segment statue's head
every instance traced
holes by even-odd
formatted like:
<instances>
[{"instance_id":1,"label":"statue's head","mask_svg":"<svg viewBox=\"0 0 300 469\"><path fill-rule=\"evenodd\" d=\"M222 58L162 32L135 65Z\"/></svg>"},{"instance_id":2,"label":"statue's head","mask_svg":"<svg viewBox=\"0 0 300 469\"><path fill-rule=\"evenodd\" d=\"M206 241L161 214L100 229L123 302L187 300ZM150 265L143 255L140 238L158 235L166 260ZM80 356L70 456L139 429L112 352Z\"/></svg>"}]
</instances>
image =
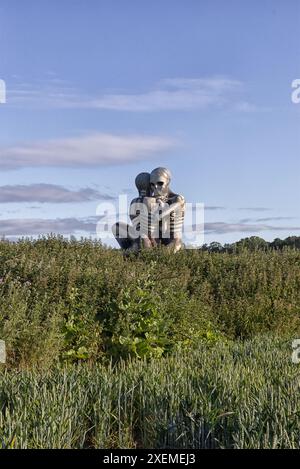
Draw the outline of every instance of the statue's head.
<instances>
[{"instance_id":1,"label":"statue's head","mask_svg":"<svg viewBox=\"0 0 300 469\"><path fill-rule=\"evenodd\" d=\"M150 186L154 196L158 198L162 197L163 198L168 196L170 189L169 187L171 179L171 175L170 171L166 168L160 167L158 167L151 172L150 179Z\"/></svg>"},{"instance_id":2,"label":"statue's head","mask_svg":"<svg viewBox=\"0 0 300 469\"><path fill-rule=\"evenodd\" d=\"M135 183L140 197L145 197L150 195L150 174L145 172L138 174L135 180Z\"/></svg>"}]
</instances>

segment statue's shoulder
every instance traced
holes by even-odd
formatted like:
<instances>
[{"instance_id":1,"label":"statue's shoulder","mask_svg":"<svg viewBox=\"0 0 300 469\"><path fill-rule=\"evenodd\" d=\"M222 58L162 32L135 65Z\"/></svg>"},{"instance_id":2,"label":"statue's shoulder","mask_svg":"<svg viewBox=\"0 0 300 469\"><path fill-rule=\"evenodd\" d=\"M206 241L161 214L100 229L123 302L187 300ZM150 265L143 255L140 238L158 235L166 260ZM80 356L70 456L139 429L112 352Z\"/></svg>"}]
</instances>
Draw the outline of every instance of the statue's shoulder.
<instances>
[{"instance_id":1,"label":"statue's shoulder","mask_svg":"<svg viewBox=\"0 0 300 469\"><path fill-rule=\"evenodd\" d=\"M170 196L169 201L171 204L175 203L179 203L183 205L185 204L185 199L183 195L179 194L171 193Z\"/></svg>"},{"instance_id":2,"label":"statue's shoulder","mask_svg":"<svg viewBox=\"0 0 300 469\"><path fill-rule=\"evenodd\" d=\"M136 197L138 198L134 198L131 202L130 205L141 203L143 203L143 198L141 197Z\"/></svg>"}]
</instances>

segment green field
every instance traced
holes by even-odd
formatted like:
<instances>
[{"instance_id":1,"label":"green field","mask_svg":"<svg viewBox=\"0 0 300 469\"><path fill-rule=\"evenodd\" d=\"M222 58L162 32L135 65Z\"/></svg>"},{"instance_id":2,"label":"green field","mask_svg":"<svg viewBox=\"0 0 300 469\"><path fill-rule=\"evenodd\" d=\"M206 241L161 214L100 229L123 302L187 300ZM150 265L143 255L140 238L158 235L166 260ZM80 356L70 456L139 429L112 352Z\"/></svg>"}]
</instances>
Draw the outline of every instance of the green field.
<instances>
[{"instance_id":1,"label":"green field","mask_svg":"<svg viewBox=\"0 0 300 469\"><path fill-rule=\"evenodd\" d=\"M9 371L0 376L2 414L0 418L1 441L4 447L19 448L137 448L300 448L300 370L291 361L291 343L273 339L260 338L240 344L225 345L221 344L208 348L203 345L192 351L181 352L166 358L154 359L149 363L145 360L130 360L111 367L81 365L54 369L50 371Z\"/></svg>"},{"instance_id":2,"label":"green field","mask_svg":"<svg viewBox=\"0 0 300 469\"><path fill-rule=\"evenodd\" d=\"M289 248L278 251L268 251L243 249L236 253L219 253L189 250L172 255L160 250L142 253L139 257L124 258L119 251L105 248L99 243L86 240L69 242L59 237L51 237L35 241L24 240L17 243L0 242L0 338L6 341L8 357L0 372L0 444L6 448L139 448L300 448L300 366L292 363L292 340L300 336L300 251Z\"/></svg>"}]
</instances>

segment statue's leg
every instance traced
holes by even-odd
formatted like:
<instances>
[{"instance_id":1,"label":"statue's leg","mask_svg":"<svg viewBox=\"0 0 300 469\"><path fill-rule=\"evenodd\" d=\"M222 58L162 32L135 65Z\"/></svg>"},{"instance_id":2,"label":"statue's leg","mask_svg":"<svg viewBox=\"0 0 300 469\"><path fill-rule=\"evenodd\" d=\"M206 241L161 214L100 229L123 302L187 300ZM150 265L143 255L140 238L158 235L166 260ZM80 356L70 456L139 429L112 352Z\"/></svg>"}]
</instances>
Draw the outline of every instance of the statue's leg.
<instances>
[{"instance_id":1,"label":"statue's leg","mask_svg":"<svg viewBox=\"0 0 300 469\"><path fill-rule=\"evenodd\" d=\"M143 248L145 249L149 249L154 247L154 245L152 239L146 236L142 236L140 239L141 243L140 243Z\"/></svg>"},{"instance_id":2,"label":"statue's leg","mask_svg":"<svg viewBox=\"0 0 300 469\"><path fill-rule=\"evenodd\" d=\"M183 247L181 238L177 237L173 237L173 238L166 239L162 239L162 244L165 246L174 253L178 251Z\"/></svg>"},{"instance_id":3,"label":"statue's leg","mask_svg":"<svg viewBox=\"0 0 300 469\"><path fill-rule=\"evenodd\" d=\"M147 237L146 235L138 237L136 237L132 226L122 222L118 222L112 226L112 231L117 241L121 248L121 249L130 251L135 252L139 251L141 248L148 249L155 247L157 244L155 239Z\"/></svg>"},{"instance_id":4,"label":"statue's leg","mask_svg":"<svg viewBox=\"0 0 300 469\"><path fill-rule=\"evenodd\" d=\"M132 248L133 244L134 244L135 240L131 238L130 233L130 225L127 224L122 222L118 222L113 225L112 230L113 233L117 241L121 248L125 250L128 249Z\"/></svg>"}]
</instances>

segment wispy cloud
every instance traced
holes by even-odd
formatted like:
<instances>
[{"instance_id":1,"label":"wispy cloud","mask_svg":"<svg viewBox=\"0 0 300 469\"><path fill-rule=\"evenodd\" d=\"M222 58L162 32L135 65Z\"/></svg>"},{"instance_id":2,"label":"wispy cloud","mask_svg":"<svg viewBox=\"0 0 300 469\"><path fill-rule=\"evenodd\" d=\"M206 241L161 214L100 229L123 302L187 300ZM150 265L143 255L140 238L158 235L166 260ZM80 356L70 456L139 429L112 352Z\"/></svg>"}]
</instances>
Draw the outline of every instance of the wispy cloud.
<instances>
[{"instance_id":1,"label":"wispy cloud","mask_svg":"<svg viewBox=\"0 0 300 469\"><path fill-rule=\"evenodd\" d=\"M90 217L85 219L77 218L68 218L46 219L37 218L33 219L10 219L0 220L0 236L4 236L8 237L15 236L29 236L46 235L52 233L63 234L67 235L74 234L82 231L95 236L96 234L96 225L99 220L99 217Z\"/></svg>"},{"instance_id":2,"label":"wispy cloud","mask_svg":"<svg viewBox=\"0 0 300 469\"><path fill-rule=\"evenodd\" d=\"M297 217L283 216L278 216L274 217L258 218L247 218L240 220L240 223L244 223L255 222L253 223L260 222L258 223L265 222L276 221L291 220L296 218Z\"/></svg>"},{"instance_id":3,"label":"wispy cloud","mask_svg":"<svg viewBox=\"0 0 300 469\"><path fill-rule=\"evenodd\" d=\"M271 210L270 208L262 207L241 207L237 209L240 210L246 210L250 211L259 212L269 211Z\"/></svg>"},{"instance_id":4,"label":"wispy cloud","mask_svg":"<svg viewBox=\"0 0 300 469\"><path fill-rule=\"evenodd\" d=\"M233 106L234 110L245 113L246 113L269 112L273 110L269 107L265 106L259 106L255 104L251 103L247 101L240 101L233 104Z\"/></svg>"},{"instance_id":5,"label":"wispy cloud","mask_svg":"<svg viewBox=\"0 0 300 469\"><path fill-rule=\"evenodd\" d=\"M124 111L142 111L147 112L158 111L191 110L204 109L211 106L221 106L227 103L233 95L240 89L241 83L235 80L225 78L195 79L184 78L182 79L175 78L161 81L156 88L140 94L106 94L89 102L89 107L101 109Z\"/></svg>"},{"instance_id":6,"label":"wispy cloud","mask_svg":"<svg viewBox=\"0 0 300 469\"><path fill-rule=\"evenodd\" d=\"M21 218L7 219L0 220L0 236L11 237L46 235L52 233L67 235L77 234L81 232L96 238L96 227L101 217L97 216L92 216L85 218L75 218L77 217L51 219L35 218L29 218L23 219ZM285 231L296 232L300 231L300 226L279 226L260 224L232 223L219 222L205 223L204 228L205 234L211 234L218 235L230 233L247 233L252 234L267 231ZM200 231L203 227L199 225L198 230Z\"/></svg>"},{"instance_id":7,"label":"wispy cloud","mask_svg":"<svg viewBox=\"0 0 300 469\"><path fill-rule=\"evenodd\" d=\"M219 222L214 222L212 223L206 223L204 228L206 234L222 234L238 232L247 233L252 233L266 231L300 231L300 226L296 227L290 226L276 226L260 224L233 223Z\"/></svg>"},{"instance_id":8,"label":"wispy cloud","mask_svg":"<svg viewBox=\"0 0 300 469\"><path fill-rule=\"evenodd\" d=\"M222 206L215 206L205 205L204 203L203 209L204 207L204 211L211 211L226 210L226 207ZM195 212L197 212L198 208L197 206L193 205L192 207L192 211Z\"/></svg>"},{"instance_id":9,"label":"wispy cloud","mask_svg":"<svg viewBox=\"0 0 300 469\"><path fill-rule=\"evenodd\" d=\"M68 203L85 202L95 200L114 200L114 197L108 194L105 194L91 188L83 188L76 190L71 190L65 187L57 185L39 183L41 184L19 185L12 185L0 186L0 203L30 202L49 203Z\"/></svg>"},{"instance_id":10,"label":"wispy cloud","mask_svg":"<svg viewBox=\"0 0 300 469\"><path fill-rule=\"evenodd\" d=\"M104 166L127 163L145 160L161 153L174 147L175 141L169 138L157 136L135 135L126 136L102 133L94 133L77 137L36 142L4 147L0 147L0 170L8 170L26 167L43 167L47 166L66 167L75 167Z\"/></svg>"},{"instance_id":11,"label":"wispy cloud","mask_svg":"<svg viewBox=\"0 0 300 469\"><path fill-rule=\"evenodd\" d=\"M63 80L57 79L48 79L46 80L32 83L18 82L15 84L8 87L7 94L7 101L8 106L26 107L35 108L63 108L68 107L82 99L80 91L69 83Z\"/></svg>"},{"instance_id":12,"label":"wispy cloud","mask_svg":"<svg viewBox=\"0 0 300 469\"><path fill-rule=\"evenodd\" d=\"M226 208L227 207L221 206L209 206L205 205L204 208L206 210L225 210Z\"/></svg>"},{"instance_id":13,"label":"wispy cloud","mask_svg":"<svg viewBox=\"0 0 300 469\"><path fill-rule=\"evenodd\" d=\"M226 77L209 77L207 78L171 78L162 80L150 89L138 93L120 92L104 92L92 95L83 92L68 84L58 80L36 85L20 84L8 91L8 104L22 106L60 108L94 109L116 111L141 112L172 111L186 111L207 109L212 107L217 108L229 106L233 110L241 112L256 112L260 108L244 99L245 87L241 81Z\"/></svg>"}]
</instances>

